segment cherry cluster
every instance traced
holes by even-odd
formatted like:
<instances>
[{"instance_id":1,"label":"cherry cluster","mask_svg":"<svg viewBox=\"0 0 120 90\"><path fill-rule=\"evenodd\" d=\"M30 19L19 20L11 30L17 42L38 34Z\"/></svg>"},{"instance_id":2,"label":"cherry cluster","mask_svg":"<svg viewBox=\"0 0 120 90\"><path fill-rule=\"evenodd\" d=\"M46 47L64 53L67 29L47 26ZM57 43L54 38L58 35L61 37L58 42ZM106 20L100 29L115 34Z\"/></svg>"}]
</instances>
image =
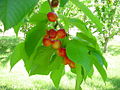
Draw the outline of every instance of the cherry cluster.
<instances>
[{"instance_id":1,"label":"cherry cluster","mask_svg":"<svg viewBox=\"0 0 120 90\"><path fill-rule=\"evenodd\" d=\"M60 29L56 31L55 29L50 29L50 30L46 32L46 34L43 39L43 45L47 47L52 46L52 48L53 48L57 50L57 55L63 57L64 59L64 64L67 65L68 63L71 68L75 68L75 63L68 58L66 53L66 49L61 47L62 46L62 42L58 39L62 39L65 38L67 34L66 33L64 29Z\"/></svg>"},{"instance_id":2,"label":"cherry cluster","mask_svg":"<svg viewBox=\"0 0 120 90\"><path fill-rule=\"evenodd\" d=\"M46 34L43 39L43 45L47 47L52 46L52 48L56 49L57 53L57 55L63 57L64 61L64 65L68 65L67 64L72 68L75 68L75 63L67 57L66 50L67 49L62 47L62 42L58 39L62 39L66 37L67 35L67 34L64 29L58 29L60 30L53 29L51 29L47 31ZM58 18L59 17L55 14L57 13L51 12L50 11L47 15L49 21L52 22L56 22ZM59 1L57 0L52 0L50 4L52 6L50 7L54 7L53 8L58 6Z\"/></svg>"}]
</instances>

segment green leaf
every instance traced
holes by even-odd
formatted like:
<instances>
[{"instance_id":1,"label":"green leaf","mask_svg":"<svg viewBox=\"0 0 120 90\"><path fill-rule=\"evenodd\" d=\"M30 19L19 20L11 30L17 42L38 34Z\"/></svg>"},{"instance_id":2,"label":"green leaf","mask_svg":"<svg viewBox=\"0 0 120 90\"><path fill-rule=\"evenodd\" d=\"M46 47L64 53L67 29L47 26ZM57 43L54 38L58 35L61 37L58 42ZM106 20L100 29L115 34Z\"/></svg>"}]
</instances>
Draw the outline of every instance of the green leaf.
<instances>
[{"instance_id":1,"label":"green leaf","mask_svg":"<svg viewBox=\"0 0 120 90\"><path fill-rule=\"evenodd\" d=\"M48 20L47 19L46 15L43 13L38 13L40 14L36 14L31 17L30 22L37 24L37 26L33 27L30 31L29 33L28 31L25 41L25 48L26 52L28 55L29 57L31 55L39 42L43 36L44 34L45 36L46 31L45 33L46 29ZM48 9L46 8L45 8L43 9Z\"/></svg>"},{"instance_id":2,"label":"green leaf","mask_svg":"<svg viewBox=\"0 0 120 90\"><path fill-rule=\"evenodd\" d=\"M70 1L74 4L84 12L84 14L90 18L92 22L94 22L98 28L98 29L101 33L102 31L103 24L99 22L101 21L97 18L97 17L93 15L91 11L81 2L78 1L80 0L72 0Z\"/></svg>"},{"instance_id":3,"label":"green leaf","mask_svg":"<svg viewBox=\"0 0 120 90\"><path fill-rule=\"evenodd\" d=\"M31 69L29 75L33 75L37 74L44 75L48 75L50 72L50 65L51 65L50 61L52 57L52 56L55 52L53 51L55 50L50 47L46 47L42 46L37 48L36 49L30 58L31 65Z\"/></svg>"},{"instance_id":4,"label":"green leaf","mask_svg":"<svg viewBox=\"0 0 120 90\"><path fill-rule=\"evenodd\" d=\"M91 47L89 47L89 49L91 53L91 55L92 53L94 57L95 56L100 64L103 66L103 65L107 68L108 65L105 59L100 51L95 49Z\"/></svg>"},{"instance_id":5,"label":"green leaf","mask_svg":"<svg viewBox=\"0 0 120 90\"><path fill-rule=\"evenodd\" d=\"M14 31L16 34L17 37L18 35L18 33L22 24L24 23L22 22L20 22L20 23L14 26L13 29L14 27Z\"/></svg>"},{"instance_id":6,"label":"green leaf","mask_svg":"<svg viewBox=\"0 0 120 90\"><path fill-rule=\"evenodd\" d=\"M65 38L59 40L62 42L62 47L66 47L66 45L67 45L69 41L69 37L65 37Z\"/></svg>"},{"instance_id":7,"label":"green leaf","mask_svg":"<svg viewBox=\"0 0 120 90\"><path fill-rule=\"evenodd\" d=\"M83 76L81 72L82 72L82 69L80 65L78 64L76 64L76 76L77 74L76 79L76 83L75 90L82 90L82 88L80 86L83 80Z\"/></svg>"},{"instance_id":8,"label":"green leaf","mask_svg":"<svg viewBox=\"0 0 120 90\"><path fill-rule=\"evenodd\" d=\"M66 23L66 21L68 25L68 23L77 27L83 32L88 32L88 31L84 22L83 23L80 19L74 18L69 18L62 15L59 15L62 20Z\"/></svg>"},{"instance_id":9,"label":"green leaf","mask_svg":"<svg viewBox=\"0 0 120 90\"><path fill-rule=\"evenodd\" d=\"M13 67L18 61L23 59L25 66L26 69L29 74L30 67L30 63L29 58L26 53L25 50L25 49L24 45L25 47L24 42L23 42L19 44L18 44L14 50L14 51L11 56L10 61L11 70Z\"/></svg>"},{"instance_id":10,"label":"green leaf","mask_svg":"<svg viewBox=\"0 0 120 90\"><path fill-rule=\"evenodd\" d=\"M92 38L93 38L93 36L89 29L87 29L86 25L82 20L75 18L70 18L60 15L59 14L60 17L64 22L67 26L71 25L76 26L80 31L84 33L88 36ZM69 24L69 25L68 25L68 24Z\"/></svg>"},{"instance_id":11,"label":"green leaf","mask_svg":"<svg viewBox=\"0 0 120 90\"><path fill-rule=\"evenodd\" d=\"M15 25L17 25L29 12L33 9L36 4L37 4L38 0L0 0L0 20L2 21L4 25L4 29L6 30L14 26Z\"/></svg>"},{"instance_id":12,"label":"green leaf","mask_svg":"<svg viewBox=\"0 0 120 90\"><path fill-rule=\"evenodd\" d=\"M80 43L79 40L78 40L72 39L74 40L69 41L69 43L68 43L66 48L67 52L67 56L73 61L78 64L80 64L85 70L87 74L90 70L92 66L93 62L91 58L91 55L88 54L89 51L88 48Z\"/></svg>"},{"instance_id":13,"label":"green leaf","mask_svg":"<svg viewBox=\"0 0 120 90\"><path fill-rule=\"evenodd\" d=\"M70 24L75 26L81 30L83 32L87 34L88 32L89 34L89 32L86 27L85 23L80 20L81 19L73 18L67 18L69 23Z\"/></svg>"},{"instance_id":14,"label":"green leaf","mask_svg":"<svg viewBox=\"0 0 120 90\"><path fill-rule=\"evenodd\" d=\"M93 66L88 74L88 77L91 78L92 78L94 71L94 69Z\"/></svg>"},{"instance_id":15,"label":"green leaf","mask_svg":"<svg viewBox=\"0 0 120 90\"><path fill-rule=\"evenodd\" d=\"M60 7L64 7L69 0L60 0Z\"/></svg>"},{"instance_id":16,"label":"green leaf","mask_svg":"<svg viewBox=\"0 0 120 90\"><path fill-rule=\"evenodd\" d=\"M96 57L94 59L94 64L101 76L104 81L106 81L107 77L107 74L105 70Z\"/></svg>"},{"instance_id":17,"label":"green leaf","mask_svg":"<svg viewBox=\"0 0 120 90\"><path fill-rule=\"evenodd\" d=\"M21 44L18 44L14 50L14 51L11 56L10 60L10 64L11 68L12 69L15 64L20 60L22 59L22 55L21 55L23 51L22 52L24 45L24 43L19 43Z\"/></svg>"},{"instance_id":18,"label":"green leaf","mask_svg":"<svg viewBox=\"0 0 120 90\"><path fill-rule=\"evenodd\" d=\"M86 43L89 43L86 45L94 48L98 50L100 49L97 42L95 37L93 36L89 37L91 36L88 37L85 33L80 33L82 32L78 33L77 32L77 36L79 39L80 40Z\"/></svg>"},{"instance_id":19,"label":"green leaf","mask_svg":"<svg viewBox=\"0 0 120 90\"><path fill-rule=\"evenodd\" d=\"M53 70L50 75L51 78L55 86L58 88L59 86L60 81L62 77L65 73L64 67L65 68L64 64L60 64L58 69Z\"/></svg>"},{"instance_id":20,"label":"green leaf","mask_svg":"<svg viewBox=\"0 0 120 90\"><path fill-rule=\"evenodd\" d=\"M47 16L47 15L43 13L38 13L40 14L36 14L31 17L29 21L34 24L43 24L40 22L44 22L43 23L48 21Z\"/></svg>"},{"instance_id":21,"label":"green leaf","mask_svg":"<svg viewBox=\"0 0 120 90\"><path fill-rule=\"evenodd\" d=\"M43 35L45 35L46 25L46 23L42 23L44 24L40 26L41 27L37 26L35 27L30 30L30 32L28 32L25 40L25 49L28 56L32 56L31 55L35 49L40 40L42 39Z\"/></svg>"},{"instance_id":22,"label":"green leaf","mask_svg":"<svg viewBox=\"0 0 120 90\"><path fill-rule=\"evenodd\" d=\"M24 65L28 73L29 73L30 69L30 61L28 56L25 50L25 43L23 43L24 45L23 46L21 55L24 62Z\"/></svg>"},{"instance_id":23,"label":"green leaf","mask_svg":"<svg viewBox=\"0 0 120 90\"><path fill-rule=\"evenodd\" d=\"M41 3L40 10L39 12L41 13L48 14L46 13L51 12L51 9L49 4L48 1L45 1L42 5Z\"/></svg>"},{"instance_id":24,"label":"green leaf","mask_svg":"<svg viewBox=\"0 0 120 90\"><path fill-rule=\"evenodd\" d=\"M51 58L51 61L50 64L51 62L50 69L53 70L59 69L61 64L63 64L63 57L58 56L55 54L56 55Z\"/></svg>"}]
</instances>

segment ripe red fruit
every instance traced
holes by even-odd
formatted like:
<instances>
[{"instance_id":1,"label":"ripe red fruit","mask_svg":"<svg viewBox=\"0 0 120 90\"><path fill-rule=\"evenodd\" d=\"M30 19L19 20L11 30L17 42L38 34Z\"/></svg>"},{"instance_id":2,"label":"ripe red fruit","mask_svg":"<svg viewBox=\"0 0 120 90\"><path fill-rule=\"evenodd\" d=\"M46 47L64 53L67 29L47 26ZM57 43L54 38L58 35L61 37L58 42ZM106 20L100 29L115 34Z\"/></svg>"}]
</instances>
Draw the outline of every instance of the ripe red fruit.
<instances>
[{"instance_id":1,"label":"ripe red fruit","mask_svg":"<svg viewBox=\"0 0 120 90\"><path fill-rule=\"evenodd\" d=\"M59 29L57 32L57 36L56 34L57 38L61 39L59 38L65 38L66 37L66 33L64 29Z\"/></svg>"},{"instance_id":2,"label":"ripe red fruit","mask_svg":"<svg viewBox=\"0 0 120 90\"><path fill-rule=\"evenodd\" d=\"M66 55L64 58L64 64L66 65L71 63L71 61Z\"/></svg>"},{"instance_id":3,"label":"ripe red fruit","mask_svg":"<svg viewBox=\"0 0 120 90\"><path fill-rule=\"evenodd\" d=\"M49 21L54 22L57 20L58 16L57 17L56 13L52 12L49 12L47 15Z\"/></svg>"},{"instance_id":4,"label":"ripe red fruit","mask_svg":"<svg viewBox=\"0 0 120 90\"><path fill-rule=\"evenodd\" d=\"M56 33L58 33L53 29L49 29L51 30L47 31L47 33L51 39L54 39L56 37Z\"/></svg>"},{"instance_id":5,"label":"ripe red fruit","mask_svg":"<svg viewBox=\"0 0 120 90\"><path fill-rule=\"evenodd\" d=\"M59 3L59 1L57 0L52 0L51 5L53 7L57 7Z\"/></svg>"},{"instance_id":6,"label":"ripe red fruit","mask_svg":"<svg viewBox=\"0 0 120 90\"><path fill-rule=\"evenodd\" d=\"M48 38L44 38L43 41L43 45L47 47L51 45L52 43L50 39Z\"/></svg>"},{"instance_id":7,"label":"ripe red fruit","mask_svg":"<svg viewBox=\"0 0 120 90\"><path fill-rule=\"evenodd\" d=\"M59 49L61 46L61 41L59 40L56 40L52 41L52 47L55 49Z\"/></svg>"},{"instance_id":8,"label":"ripe red fruit","mask_svg":"<svg viewBox=\"0 0 120 90\"><path fill-rule=\"evenodd\" d=\"M66 56L66 49L64 48L59 48L57 51L58 55L64 57Z\"/></svg>"},{"instance_id":9,"label":"ripe red fruit","mask_svg":"<svg viewBox=\"0 0 120 90\"><path fill-rule=\"evenodd\" d=\"M72 60L69 65L71 68L75 68L75 64Z\"/></svg>"}]
</instances>

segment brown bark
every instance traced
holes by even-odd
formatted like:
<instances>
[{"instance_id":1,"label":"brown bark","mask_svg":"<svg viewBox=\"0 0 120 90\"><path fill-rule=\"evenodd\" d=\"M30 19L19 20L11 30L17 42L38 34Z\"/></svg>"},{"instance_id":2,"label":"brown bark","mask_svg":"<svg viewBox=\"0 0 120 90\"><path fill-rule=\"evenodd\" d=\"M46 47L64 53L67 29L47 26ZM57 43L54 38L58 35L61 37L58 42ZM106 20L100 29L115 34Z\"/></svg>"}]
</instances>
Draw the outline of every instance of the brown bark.
<instances>
[{"instance_id":1,"label":"brown bark","mask_svg":"<svg viewBox=\"0 0 120 90\"><path fill-rule=\"evenodd\" d=\"M106 53L107 49L107 47L109 39L107 38L105 38L105 40L103 48L103 52Z\"/></svg>"}]
</instances>

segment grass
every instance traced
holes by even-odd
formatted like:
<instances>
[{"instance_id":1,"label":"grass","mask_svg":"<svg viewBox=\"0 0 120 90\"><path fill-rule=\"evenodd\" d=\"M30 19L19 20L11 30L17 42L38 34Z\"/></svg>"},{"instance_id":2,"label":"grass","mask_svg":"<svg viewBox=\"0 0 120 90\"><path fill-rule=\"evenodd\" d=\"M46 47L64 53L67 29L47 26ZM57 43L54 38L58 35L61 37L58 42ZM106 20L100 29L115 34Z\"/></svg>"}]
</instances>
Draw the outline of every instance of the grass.
<instances>
[{"instance_id":1,"label":"grass","mask_svg":"<svg viewBox=\"0 0 120 90\"><path fill-rule=\"evenodd\" d=\"M49 77L50 76L43 76L37 75L29 77L27 73L24 68L23 63L21 60L13 69L10 73L8 70L9 67L7 67L5 68L0 70L0 90L44 90L57 90L54 86L52 82ZM106 82L106 86L105 84L97 71L95 70L94 74L91 80L89 77L82 85L83 90L115 90L119 90L120 88L120 74L119 76L120 68L120 60L117 58L120 58L120 55L116 56L117 57L113 56L106 54L108 55L105 55L107 59L109 65L107 70L108 78ZM61 81L59 90L74 90L75 80L74 81L75 76L70 72L67 72L64 77L63 77Z\"/></svg>"},{"instance_id":2,"label":"grass","mask_svg":"<svg viewBox=\"0 0 120 90\"><path fill-rule=\"evenodd\" d=\"M14 68L13 68L11 72L9 72L9 63L3 68L4 67L0 67L0 90L74 90L75 82L75 75L70 72L66 72L66 73L62 79L60 84L60 88L58 89L55 88L49 76L42 76L38 75L30 76L30 78L24 68L24 65L22 61L20 61L20 62L16 64ZM93 79L87 78L87 80L83 82L82 86L83 90L119 90L120 88L120 74L119 76L120 70L120 59L119 61L120 55L120 46L119 44L117 45L109 45L108 51L110 52L106 54L103 55L105 56L108 63L107 74L108 74L108 78L105 84L102 79L96 69L95 68L94 74L92 78ZM3 57L5 54L6 56L9 54L6 54L8 50L8 48L3 48L4 53L2 52L0 52L1 53L0 57ZM6 44L2 44L0 47L6 47ZM14 45L10 44L11 45L14 47ZM13 49L12 47L11 51ZM2 65L1 63L0 66ZM8 41L10 41L9 39Z\"/></svg>"}]
</instances>

